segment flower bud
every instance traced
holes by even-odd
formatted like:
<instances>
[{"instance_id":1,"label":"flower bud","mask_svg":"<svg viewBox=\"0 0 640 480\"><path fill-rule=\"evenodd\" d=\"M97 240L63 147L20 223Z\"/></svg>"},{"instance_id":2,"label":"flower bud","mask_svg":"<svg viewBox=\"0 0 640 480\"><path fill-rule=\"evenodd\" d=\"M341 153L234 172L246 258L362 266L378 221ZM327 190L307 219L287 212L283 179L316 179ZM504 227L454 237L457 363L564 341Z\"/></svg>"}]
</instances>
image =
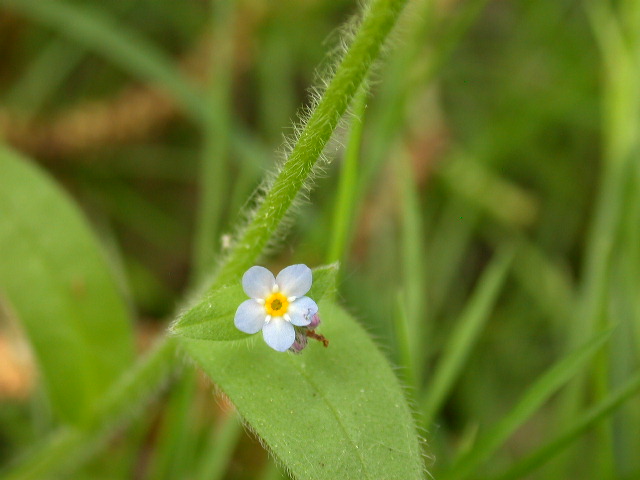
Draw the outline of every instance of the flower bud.
<instances>
[{"instance_id":1,"label":"flower bud","mask_svg":"<svg viewBox=\"0 0 640 480\"><path fill-rule=\"evenodd\" d=\"M308 340L305 331L304 327L301 329L296 328L296 333L294 342L289 349L291 352L298 354L307 346Z\"/></svg>"},{"instance_id":2,"label":"flower bud","mask_svg":"<svg viewBox=\"0 0 640 480\"><path fill-rule=\"evenodd\" d=\"M318 313L316 313L312 316L311 321L311 322L306 328L313 330L318 327L318 325L322 322Z\"/></svg>"}]
</instances>

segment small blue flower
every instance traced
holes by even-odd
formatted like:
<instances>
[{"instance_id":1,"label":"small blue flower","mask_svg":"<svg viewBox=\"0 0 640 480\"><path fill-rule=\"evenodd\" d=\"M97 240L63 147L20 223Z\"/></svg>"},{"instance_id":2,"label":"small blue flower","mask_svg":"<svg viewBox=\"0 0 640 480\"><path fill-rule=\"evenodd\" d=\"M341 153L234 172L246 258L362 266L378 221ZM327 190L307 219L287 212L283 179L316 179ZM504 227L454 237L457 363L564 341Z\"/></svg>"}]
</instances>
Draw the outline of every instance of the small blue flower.
<instances>
[{"instance_id":1,"label":"small blue flower","mask_svg":"<svg viewBox=\"0 0 640 480\"><path fill-rule=\"evenodd\" d=\"M311 323L313 317L318 311L318 306L313 300L305 296L312 284L312 271L305 264L297 264L285 268L274 278L273 274L264 267L256 266L251 267L243 276L242 281L243 289L250 299L243 302L237 309L234 320L235 326L241 331L252 335L262 329L264 341L273 349L282 352L286 351L293 345L296 338L296 330L294 326L305 327Z\"/></svg>"}]
</instances>

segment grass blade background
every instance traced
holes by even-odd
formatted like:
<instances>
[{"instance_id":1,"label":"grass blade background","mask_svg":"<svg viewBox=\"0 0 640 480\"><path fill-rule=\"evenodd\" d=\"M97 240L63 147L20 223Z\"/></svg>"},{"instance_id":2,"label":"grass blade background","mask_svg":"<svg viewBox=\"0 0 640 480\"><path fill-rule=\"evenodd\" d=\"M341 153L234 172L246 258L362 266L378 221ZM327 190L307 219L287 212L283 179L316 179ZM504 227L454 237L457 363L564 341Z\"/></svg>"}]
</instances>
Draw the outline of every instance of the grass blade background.
<instances>
[{"instance_id":1,"label":"grass blade background","mask_svg":"<svg viewBox=\"0 0 640 480\"><path fill-rule=\"evenodd\" d=\"M204 143L200 171L200 198L193 249L193 278L201 282L204 275L208 274L214 265L215 252L219 249L218 233L225 204L225 196L229 194L229 188L225 180L230 152L228 139L232 134L230 109L233 93L232 86L234 59L234 29L237 13L235 1L226 0L221 2L211 2L212 17L216 34L212 40L214 53L211 68L213 74L207 89L207 109L210 113L210 120L204 130Z\"/></svg>"},{"instance_id":2,"label":"grass blade background","mask_svg":"<svg viewBox=\"0 0 640 480\"><path fill-rule=\"evenodd\" d=\"M488 459L518 427L524 423L554 392L578 374L584 371L585 366L599 351L610 337L610 330L599 334L579 349L555 364L544 373L527 391L520 400L503 419L482 436L468 453L460 457L440 478L445 479L458 479L467 478L480 464Z\"/></svg>"},{"instance_id":3,"label":"grass blade background","mask_svg":"<svg viewBox=\"0 0 640 480\"><path fill-rule=\"evenodd\" d=\"M640 376L636 375L621 387L609 394L606 398L583 414L579 418L575 423L541 447L517 462L501 475L497 476L494 480L508 480L520 478L539 468L572 443L579 440L584 432L598 422L610 416L615 409L640 391Z\"/></svg>"},{"instance_id":4,"label":"grass blade background","mask_svg":"<svg viewBox=\"0 0 640 480\"><path fill-rule=\"evenodd\" d=\"M349 245L348 241L350 237L349 233L353 219L353 213L355 206L355 193L357 182L358 166L360 154L360 144L362 140L363 120L366 108L368 96L368 89L363 87L354 100L353 117L351 121L348 141L341 167L338 191L333 214L332 234L326 258L327 263L343 261Z\"/></svg>"},{"instance_id":5,"label":"grass blade background","mask_svg":"<svg viewBox=\"0 0 640 480\"><path fill-rule=\"evenodd\" d=\"M460 373L465 361L483 326L487 321L503 285L514 254L512 250L500 254L487 268L479 282L477 287L465 310L458 321L457 326L450 336L449 341L432 379L426 387L421 410L425 427L429 428L431 422L444 401L456 378Z\"/></svg>"}]
</instances>

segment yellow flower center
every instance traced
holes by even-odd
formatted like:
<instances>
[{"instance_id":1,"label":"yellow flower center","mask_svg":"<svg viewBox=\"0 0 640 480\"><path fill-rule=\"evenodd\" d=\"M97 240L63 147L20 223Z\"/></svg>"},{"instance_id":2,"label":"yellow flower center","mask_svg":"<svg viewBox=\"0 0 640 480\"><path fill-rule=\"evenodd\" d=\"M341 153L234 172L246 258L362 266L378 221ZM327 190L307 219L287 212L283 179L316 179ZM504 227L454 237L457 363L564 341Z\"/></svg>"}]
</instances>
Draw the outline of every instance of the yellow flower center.
<instances>
[{"instance_id":1,"label":"yellow flower center","mask_svg":"<svg viewBox=\"0 0 640 480\"><path fill-rule=\"evenodd\" d=\"M286 314L289 306L289 302L286 296L279 292L270 295L265 301L265 308L268 315L275 316L282 316Z\"/></svg>"}]
</instances>

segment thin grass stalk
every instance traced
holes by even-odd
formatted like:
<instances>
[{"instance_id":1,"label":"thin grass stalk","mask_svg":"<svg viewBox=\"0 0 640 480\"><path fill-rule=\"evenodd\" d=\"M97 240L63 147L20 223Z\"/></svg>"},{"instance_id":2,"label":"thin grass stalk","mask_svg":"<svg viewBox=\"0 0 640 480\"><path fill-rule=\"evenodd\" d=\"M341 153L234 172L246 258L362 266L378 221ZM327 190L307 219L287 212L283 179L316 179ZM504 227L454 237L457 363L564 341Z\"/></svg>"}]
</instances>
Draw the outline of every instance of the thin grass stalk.
<instances>
[{"instance_id":1,"label":"thin grass stalk","mask_svg":"<svg viewBox=\"0 0 640 480\"><path fill-rule=\"evenodd\" d=\"M364 86L358 93L354 100L353 115L351 122L351 126L343 161L340 172L337 197L334 210L330 244L326 258L326 264L344 261L348 244L349 233L353 217L355 196L357 186L358 164L363 127L363 119L367 105L368 91Z\"/></svg>"},{"instance_id":2,"label":"thin grass stalk","mask_svg":"<svg viewBox=\"0 0 640 480\"><path fill-rule=\"evenodd\" d=\"M422 419L424 428L430 428L432 422L461 372L463 366L489 317L504 283L509 268L514 255L513 251L509 249L500 253L487 268L478 282L478 285L461 316L444 349L443 356L438 365L432 379L426 387L421 403Z\"/></svg>"},{"instance_id":3,"label":"thin grass stalk","mask_svg":"<svg viewBox=\"0 0 640 480\"><path fill-rule=\"evenodd\" d=\"M617 255L622 255L615 247L623 214L626 170L638 140L638 118L637 111L640 101L638 91L636 60L626 46L623 25L612 10L603 3L591 3L588 8L591 24L602 53L604 70L603 117L604 147L601 181L583 261L584 271L579 291L577 313L572 324L568 349L572 348L586 337L610 323L609 312L611 299L609 294L612 266ZM592 391L595 401L605 398L608 391L611 354L603 353L597 356L594 367L589 375L581 377L565 394L560 414L560 426L569 424L579 409L580 395L587 389ZM594 431L599 446L594 454L596 476L600 477L614 470L613 434L610 422L602 422ZM566 468L566 457L554 466L557 475L563 475Z\"/></svg>"},{"instance_id":4,"label":"thin grass stalk","mask_svg":"<svg viewBox=\"0 0 640 480\"><path fill-rule=\"evenodd\" d=\"M400 254L401 258L404 290L405 314L407 318L410 335L408 339L412 365L416 381L422 378L422 371L428 351L426 347L428 327L427 308L427 266L425 248L426 243L420 198L414 175L413 166L409 152L398 153L399 158L398 162L401 235Z\"/></svg>"},{"instance_id":5,"label":"thin grass stalk","mask_svg":"<svg viewBox=\"0 0 640 480\"><path fill-rule=\"evenodd\" d=\"M195 467L193 476L194 480L219 480L223 478L232 456L235 448L243 432L243 428L238 413L234 412L222 418L222 424L213 430L202 450L202 452Z\"/></svg>"},{"instance_id":6,"label":"thin grass stalk","mask_svg":"<svg viewBox=\"0 0 640 480\"><path fill-rule=\"evenodd\" d=\"M172 338L165 337L109 390L102 403L97 407L90 423L80 428L62 427L45 438L40 444L36 445L21 458L0 473L2 480L41 480L62 472L71 472L104 446L111 433L139 410L143 404L149 400L167 380L176 368L176 341Z\"/></svg>"},{"instance_id":7,"label":"thin grass stalk","mask_svg":"<svg viewBox=\"0 0 640 480\"><path fill-rule=\"evenodd\" d=\"M216 29L213 41L214 56L211 67L213 72L206 94L211 121L204 128L204 144L199 177L200 197L195 230L193 253L193 280L198 283L212 269L215 253L218 249L218 234L224 203L225 196L229 190L225 177L228 161L231 126L230 99L232 95L231 83L233 72L233 51L235 0L212 1L212 15Z\"/></svg>"}]
</instances>

